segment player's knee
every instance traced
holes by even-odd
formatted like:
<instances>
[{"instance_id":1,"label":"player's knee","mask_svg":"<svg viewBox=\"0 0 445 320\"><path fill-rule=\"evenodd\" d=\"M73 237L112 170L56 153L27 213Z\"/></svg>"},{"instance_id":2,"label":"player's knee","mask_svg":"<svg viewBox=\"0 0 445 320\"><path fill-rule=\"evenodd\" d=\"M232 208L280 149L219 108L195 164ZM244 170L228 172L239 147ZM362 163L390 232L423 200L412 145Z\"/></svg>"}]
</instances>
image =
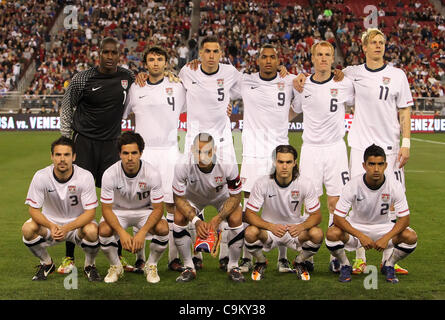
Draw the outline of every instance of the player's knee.
<instances>
[{"instance_id":1,"label":"player's knee","mask_svg":"<svg viewBox=\"0 0 445 320\"><path fill-rule=\"evenodd\" d=\"M99 236L104 237L110 237L113 233L113 231L111 227L104 221L105 222L101 222L99 226Z\"/></svg>"},{"instance_id":2,"label":"player's knee","mask_svg":"<svg viewBox=\"0 0 445 320\"><path fill-rule=\"evenodd\" d=\"M407 244L413 244L417 242L417 235L415 231L411 229L405 229L402 233L402 242L406 243Z\"/></svg>"},{"instance_id":3,"label":"player's knee","mask_svg":"<svg viewBox=\"0 0 445 320\"><path fill-rule=\"evenodd\" d=\"M35 236L36 235L39 228L39 226L32 220L28 222L25 222L22 227L22 233L25 239L28 240L32 240Z\"/></svg>"},{"instance_id":4,"label":"player's knee","mask_svg":"<svg viewBox=\"0 0 445 320\"><path fill-rule=\"evenodd\" d=\"M82 228L82 232L83 232L87 241L91 241L92 242L97 241L98 237L98 228L97 224L93 223L89 223Z\"/></svg>"},{"instance_id":5,"label":"player's knee","mask_svg":"<svg viewBox=\"0 0 445 320\"><path fill-rule=\"evenodd\" d=\"M327 230L326 235L327 240L332 241L336 241L340 240L342 232L338 227L334 226L332 227L331 227Z\"/></svg>"},{"instance_id":6,"label":"player's knee","mask_svg":"<svg viewBox=\"0 0 445 320\"><path fill-rule=\"evenodd\" d=\"M260 231L257 227L253 226L248 226L245 230L245 234L244 234L246 242L252 243L258 240L258 236Z\"/></svg>"},{"instance_id":7,"label":"player's knee","mask_svg":"<svg viewBox=\"0 0 445 320\"><path fill-rule=\"evenodd\" d=\"M315 243L321 243L323 240L323 232L321 228L317 227L314 227L309 230L309 236L311 241Z\"/></svg>"},{"instance_id":8,"label":"player's knee","mask_svg":"<svg viewBox=\"0 0 445 320\"><path fill-rule=\"evenodd\" d=\"M185 216L183 215L176 209L174 215L174 222L176 225L183 226L187 225L188 222Z\"/></svg>"},{"instance_id":9,"label":"player's knee","mask_svg":"<svg viewBox=\"0 0 445 320\"><path fill-rule=\"evenodd\" d=\"M160 236L167 236L169 233L169 228L168 224L166 220L162 219L157 224L155 229L155 233Z\"/></svg>"},{"instance_id":10,"label":"player's knee","mask_svg":"<svg viewBox=\"0 0 445 320\"><path fill-rule=\"evenodd\" d=\"M238 206L238 208L234 210L234 211L227 219L228 223L230 227L237 227L241 225L242 223L242 207L240 206Z\"/></svg>"}]
</instances>

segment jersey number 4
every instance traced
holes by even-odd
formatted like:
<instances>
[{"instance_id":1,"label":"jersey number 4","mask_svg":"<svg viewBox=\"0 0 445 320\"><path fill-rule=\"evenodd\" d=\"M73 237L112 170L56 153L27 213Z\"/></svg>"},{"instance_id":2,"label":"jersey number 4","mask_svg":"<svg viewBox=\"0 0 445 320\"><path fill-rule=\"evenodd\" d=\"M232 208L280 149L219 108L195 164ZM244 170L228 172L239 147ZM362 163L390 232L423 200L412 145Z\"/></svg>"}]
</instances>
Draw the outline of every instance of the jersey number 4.
<instances>
[{"instance_id":1,"label":"jersey number 4","mask_svg":"<svg viewBox=\"0 0 445 320\"><path fill-rule=\"evenodd\" d=\"M176 110L175 109L175 98L173 97L167 97L167 102L171 107L172 105L172 111Z\"/></svg>"}]
</instances>

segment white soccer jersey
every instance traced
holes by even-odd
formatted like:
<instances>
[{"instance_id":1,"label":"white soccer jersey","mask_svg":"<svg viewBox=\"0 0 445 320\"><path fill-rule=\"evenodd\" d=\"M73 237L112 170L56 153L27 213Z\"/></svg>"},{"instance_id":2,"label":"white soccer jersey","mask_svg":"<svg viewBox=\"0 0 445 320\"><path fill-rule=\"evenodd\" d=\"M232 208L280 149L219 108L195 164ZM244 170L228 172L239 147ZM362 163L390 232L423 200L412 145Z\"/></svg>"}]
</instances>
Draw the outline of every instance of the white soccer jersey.
<instances>
[{"instance_id":1,"label":"white soccer jersey","mask_svg":"<svg viewBox=\"0 0 445 320\"><path fill-rule=\"evenodd\" d=\"M169 82L168 78L166 77L156 84L147 83L143 88L134 83L129 90L128 103L124 115L125 119L132 111L135 115L136 126L135 131L141 135L146 143L146 147L150 149L167 148L177 145L177 133L179 114L185 111L185 90L181 83Z\"/></svg>"},{"instance_id":2,"label":"white soccer jersey","mask_svg":"<svg viewBox=\"0 0 445 320\"><path fill-rule=\"evenodd\" d=\"M294 97L292 80L297 77L294 75L288 75L282 79L277 73L276 77L270 80L265 80L260 77L259 72L254 74L243 74L241 84L241 91L244 107L243 132L242 134L243 148L243 156L270 158L275 147L282 144L288 144L289 109Z\"/></svg>"},{"instance_id":3,"label":"white soccer jersey","mask_svg":"<svg viewBox=\"0 0 445 320\"><path fill-rule=\"evenodd\" d=\"M54 165L49 166L36 172L30 185L25 203L34 208L42 208L42 213L52 221L61 225L66 224L74 220L86 210L97 208L98 204L94 179L90 172L73 164L73 175L67 182L59 182L54 173Z\"/></svg>"},{"instance_id":4,"label":"white soccer jersey","mask_svg":"<svg viewBox=\"0 0 445 320\"><path fill-rule=\"evenodd\" d=\"M181 69L179 76L186 90L187 118L187 135L193 138L200 132L206 132L212 135L217 143L223 138L231 138L231 128L229 118L227 115L227 109L230 99L237 99L240 97L239 90L239 82L241 78L241 74L236 68L231 65L220 63L218 71L212 74L205 74L200 66L196 71L185 66Z\"/></svg>"},{"instance_id":5,"label":"white soccer jersey","mask_svg":"<svg viewBox=\"0 0 445 320\"><path fill-rule=\"evenodd\" d=\"M247 208L255 212L259 212L262 207L263 209L261 216L263 220L276 224L298 224L304 222L307 217L302 210L303 203L308 214L320 209L320 203L311 180L302 176L298 177L287 186L280 186L275 179L268 176L264 176L256 181L248 199Z\"/></svg>"},{"instance_id":6,"label":"white soccer jersey","mask_svg":"<svg viewBox=\"0 0 445 320\"><path fill-rule=\"evenodd\" d=\"M401 69L386 65L376 70L371 70L364 64L360 65L347 67L343 71L347 77L353 81L355 92L355 108L354 117L348 137L348 144L353 148L360 150L364 150L373 143L381 147L385 150L386 154L397 153L399 148L400 138L400 125L398 119L398 109L409 107L413 105L413 100L406 75Z\"/></svg>"},{"instance_id":7,"label":"white soccer jersey","mask_svg":"<svg viewBox=\"0 0 445 320\"><path fill-rule=\"evenodd\" d=\"M346 217L352 205L352 209L349 214L351 223L366 224L374 225L377 224L386 224L391 223L391 218L388 216L390 205L394 205L397 217L402 217L410 214L407 201L401 184L394 179L389 179L385 174L385 182L379 189L373 190L368 187L365 182L365 175L358 175L350 180L344 187L334 213L341 217Z\"/></svg>"},{"instance_id":8,"label":"white soccer jersey","mask_svg":"<svg viewBox=\"0 0 445 320\"><path fill-rule=\"evenodd\" d=\"M321 82L314 80L312 75L305 84L303 92L301 94L294 90L295 96L295 108L297 113L303 112L303 126L304 128L302 138L304 143L322 145L332 144L337 142L343 138L345 133L345 104L350 105L354 102L354 89L352 81L345 77L341 82L335 82L332 75L328 80Z\"/></svg>"},{"instance_id":9,"label":"white soccer jersey","mask_svg":"<svg viewBox=\"0 0 445 320\"><path fill-rule=\"evenodd\" d=\"M175 173L172 186L173 192L179 196L183 196L200 210L204 209L207 205L211 205L218 209L221 204L229 197L229 194L239 194L241 191L241 182L239 176L238 168L237 164L221 164L217 162L210 173L205 173L200 170L197 164L193 164L189 156L187 160L183 159L176 164Z\"/></svg>"},{"instance_id":10,"label":"white soccer jersey","mask_svg":"<svg viewBox=\"0 0 445 320\"><path fill-rule=\"evenodd\" d=\"M122 161L117 162L111 166L105 171L102 179L101 198L101 203L113 204L113 209L118 209L122 210L129 209L142 209L144 208L153 209L152 203L158 203L162 202L164 197L162 187L161 177L154 167L142 159L140 169L135 177L131 177L127 176L122 167Z\"/></svg>"}]
</instances>

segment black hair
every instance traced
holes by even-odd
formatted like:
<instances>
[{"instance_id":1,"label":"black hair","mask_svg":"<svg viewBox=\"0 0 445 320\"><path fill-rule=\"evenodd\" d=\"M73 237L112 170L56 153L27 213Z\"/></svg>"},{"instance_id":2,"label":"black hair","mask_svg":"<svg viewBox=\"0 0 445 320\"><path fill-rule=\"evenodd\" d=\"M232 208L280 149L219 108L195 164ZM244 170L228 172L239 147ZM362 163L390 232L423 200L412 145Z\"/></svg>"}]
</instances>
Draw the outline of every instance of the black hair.
<instances>
[{"instance_id":1,"label":"black hair","mask_svg":"<svg viewBox=\"0 0 445 320\"><path fill-rule=\"evenodd\" d=\"M123 145L125 145L135 143L138 145L139 152L142 153L144 149L145 145L144 141L140 134L136 133L132 131L127 131L123 133L122 133L118 140L118 149L120 154Z\"/></svg>"},{"instance_id":2,"label":"black hair","mask_svg":"<svg viewBox=\"0 0 445 320\"><path fill-rule=\"evenodd\" d=\"M168 56L167 51L162 48L158 46L153 46L146 50L143 56L143 62L145 65L148 54L152 54L151 53L164 56L167 63L168 61Z\"/></svg>"},{"instance_id":3,"label":"black hair","mask_svg":"<svg viewBox=\"0 0 445 320\"><path fill-rule=\"evenodd\" d=\"M380 157L378 156L380 156L384 158L384 159L386 163L386 155L383 148L374 144L373 144L367 148L364 153L364 160L365 164L366 162L370 156Z\"/></svg>"},{"instance_id":4,"label":"black hair","mask_svg":"<svg viewBox=\"0 0 445 320\"><path fill-rule=\"evenodd\" d=\"M101 42L99 47L101 51L102 50L105 44L110 43L111 43L115 44L118 49L119 47L119 41L116 39L112 37L108 37L104 38Z\"/></svg>"},{"instance_id":5,"label":"black hair","mask_svg":"<svg viewBox=\"0 0 445 320\"><path fill-rule=\"evenodd\" d=\"M279 153L290 153L294 156L294 161L296 161L298 157L298 153L296 149L293 146L289 145L278 145L273 152L272 156L274 164L276 161L278 152ZM293 169L292 174L292 180L295 180L299 175L299 171L298 164L296 163ZM271 172L270 178L274 179L276 172L276 168L272 174Z\"/></svg>"},{"instance_id":6,"label":"black hair","mask_svg":"<svg viewBox=\"0 0 445 320\"><path fill-rule=\"evenodd\" d=\"M217 43L221 46L219 39L215 36L205 36L207 37L203 38L200 44L200 49L202 49L205 43Z\"/></svg>"},{"instance_id":7,"label":"black hair","mask_svg":"<svg viewBox=\"0 0 445 320\"><path fill-rule=\"evenodd\" d=\"M56 146L61 145L70 146L72 150L72 153L75 154L75 148L74 141L68 137L62 136L61 137L54 141L51 145L51 154L54 154L54 150Z\"/></svg>"}]
</instances>

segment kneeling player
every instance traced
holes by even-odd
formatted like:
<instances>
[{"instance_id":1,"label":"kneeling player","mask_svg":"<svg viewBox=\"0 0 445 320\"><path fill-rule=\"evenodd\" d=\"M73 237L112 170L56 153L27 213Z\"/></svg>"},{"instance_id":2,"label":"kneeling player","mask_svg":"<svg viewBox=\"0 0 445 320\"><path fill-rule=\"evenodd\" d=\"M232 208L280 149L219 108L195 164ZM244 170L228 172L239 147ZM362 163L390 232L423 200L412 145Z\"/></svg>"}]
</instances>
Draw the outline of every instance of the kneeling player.
<instances>
[{"instance_id":1,"label":"kneeling player","mask_svg":"<svg viewBox=\"0 0 445 320\"><path fill-rule=\"evenodd\" d=\"M121 160L117 162L106 170L102 179L101 199L103 216L99 228L100 243L103 251L110 263L110 267L104 281L108 283L116 282L123 274L123 268L117 252L117 242L120 238L123 248L134 253L144 249L145 239L152 240L150 246L150 253L147 263L142 264L148 283L156 283L160 281L157 271L157 264L168 245L168 224L163 215L163 194L160 175L150 164L140 159L144 148L144 141L139 134L131 132L124 132L118 140L119 153ZM125 230L129 227L137 227L138 231L133 237Z\"/></svg>"},{"instance_id":2,"label":"kneeling player","mask_svg":"<svg viewBox=\"0 0 445 320\"><path fill-rule=\"evenodd\" d=\"M252 275L252 279L257 281L263 279L266 266L266 258L261 250L268 251L279 246L285 246L295 250L302 249L302 253L295 258L294 265L298 276L303 280L309 280L310 276L305 264L305 260L313 256L319 249L323 240L323 232L318 226L321 221L320 204L313 185L310 180L299 176L297 161L297 152L291 145L279 145L274 152L274 158L275 172L270 175L260 178L255 182L246 207L246 221L250 224L245 231L245 239L246 247L257 260ZM301 215L303 202L308 214ZM261 217L256 214L263 208Z\"/></svg>"},{"instance_id":3,"label":"kneeling player","mask_svg":"<svg viewBox=\"0 0 445 320\"><path fill-rule=\"evenodd\" d=\"M91 173L73 164L76 156L73 141L67 137L62 137L52 143L51 148L51 157L53 164L37 172L34 176L29 189L25 203L29 205L29 211L31 218L22 226L23 241L33 254L40 259L40 266L32 280L46 280L48 275L55 270L55 266L47 251L47 247L64 241L68 241L82 246L85 253L85 264L84 271L89 281L101 281L100 277L95 266L95 258L99 249L97 222L94 221L95 209L98 205L94 180Z\"/></svg>"},{"instance_id":4,"label":"kneeling player","mask_svg":"<svg viewBox=\"0 0 445 320\"><path fill-rule=\"evenodd\" d=\"M173 185L173 189L176 208L174 222L174 237L177 248L184 260L185 269L177 279L178 282L186 282L195 279L196 275L190 251L191 237L186 225L191 222L195 225L198 237L206 240L211 230L217 231L221 222L225 220L228 222L228 242L229 260L227 269L230 279L237 282L243 282L244 278L238 267L238 262L244 241L243 232L241 198L241 185L237 163L222 163L217 160L216 149L212 136L206 133L199 133L193 141L192 154L176 164ZM218 214L208 223L203 221L204 209L208 204L218 209Z\"/></svg>"},{"instance_id":5,"label":"kneeling player","mask_svg":"<svg viewBox=\"0 0 445 320\"><path fill-rule=\"evenodd\" d=\"M385 275L388 282L397 283L398 279L395 274L394 265L399 261L414 251L417 245L417 235L409 226L409 208L402 185L394 179L388 178L384 173L387 165L385 152L380 146L372 145L365 150L363 167L367 173L355 177L345 185L335 210L334 226L328 229L326 237L326 244L332 255L338 259L341 265L339 281L344 282L350 282L352 269L344 249L355 250L361 246L367 250L374 249L384 254L388 250L394 250L383 264L381 271ZM394 205L398 219L396 223L392 223L388 214L390 205ZM351 205L352 209L347 217Z\"/></svg>"}]
</instances>

